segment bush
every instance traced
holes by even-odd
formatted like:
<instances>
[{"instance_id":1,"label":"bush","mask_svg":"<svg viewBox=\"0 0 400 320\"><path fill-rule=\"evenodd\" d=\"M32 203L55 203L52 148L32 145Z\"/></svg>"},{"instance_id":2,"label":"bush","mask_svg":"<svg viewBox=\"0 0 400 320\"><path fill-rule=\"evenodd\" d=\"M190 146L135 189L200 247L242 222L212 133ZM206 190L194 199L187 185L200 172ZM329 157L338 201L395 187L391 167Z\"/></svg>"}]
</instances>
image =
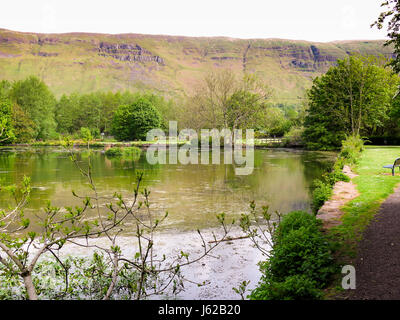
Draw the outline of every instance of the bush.
<instances>
[{"instance_id":1,"label":"bush","mask_svg":"<svg viewBox=\"0 0 400 320\"><path fill-rule=\"evenodd\" d=\"M116 139L122 141L145 140L147 133L152 129L161 127L161 116L150 100L145 97L139 97L133 104L120 106L115 112L112 123L112 133Z\"/></svg>"},{"instance_id":2,"label":"bush","mask_svg":"<svg viewBox=\"0 0 400 320\"><path fill-rule=\"evenodd\" d=\"M284 135L283 140L283 142L285 146L303 146L304 144L303 136L304 130L304 128L302 127L293 127Z\"/></svg>"},{"instance_id":3,"label":"bush","mask_svg":"<svg viewBox=\"0 0 400 320\"><path fill-rule=\"evenodd\" d=\"M123 148L122 153L123 151L123 157L126 158L132 159L134 160L138 160L140 157L142 151L140 148L136 147L125 147L127 148Z\"/></svg>"},{"instance_id":4,"label":"bush","mask_svg":"<svg viewBox=\"0 0 400 320\"><path fill-rule=\"evenodd\" d=\"M312 194L312 204L311 204L313 212L316 214L326 201L331 197L332 193L332 187L330 184L317 179L317 180L314 181L314 190Z\"/></svg>"},{"instance_id":5,"label":"bush","mask_svg":"<svg viewBox=\"0 0 400 320\"><path fill-rule=\"evenodd\" d=\"M118 147L111 147L111 148L105 151L105 155L108 157L121 157L123 154L122 148Z\"/></svg>"},{"instance_id":6,"label":"bush","mask_svg":"<svg viewBox=\"0 0 400 320\"><path fill-rule=\"evenodd\" d=\"M321 290L317 289L315 282L311 280L307 277L302 275L288 276L283 282L274 282L274 281L261 284L261 285L252 292L251 298L254 300L312 300L319 299L323 296Z\"/></svg>"},{"instance_id":7,"label":"bush","mask_svg":"<svg viewBox=\"0 0 400 320\"><path fill-rule=\"evenodd\" d=\"M139 159L142 152L140 148L136 147L127 147L123 148L119 147L112 147L104 152L107 157L113 158L118 157L122 157L127 160L133 160L135 161Z\"/></svg>"},{"instance_id":8,"label":"bush","mask_svg":"<svg viewBox=\"0 0 400 320\"><path fill-rule=\"evenodd\" d=\"M321 222L311 215L302 211L294 211L289 214L285 216L280 223L274 235L274 241L279 242L285 235L290 233L293 230L297 230L301 228L301 227L305 227L314 229L314 231L318 230Z\"/></svg>"},{"instance_id":9,"label":"bush","mask_svg":"<svg viewBox=\"0 0 400 320\"><path fill-rule=\"evenodd\" d=\"M326 182L332 186L337 182L340 181L349 182L350 180L350 178L345 174L341 171L341 169L334 168L334 170L324 175Z\"/></svg>"},{"instance_id":10,"label":"bush","mask_svg":"<svg viewBox=\"0 0 400 320\"><path fill-rule=\"evenodd\" d=\"M357 162L364 147L364 143L362 139L358 136L349 136L344 140L342 142L342 147L337 159L331 171L326 173L322 176L322 180L318 180L314 181L314 188L312 196L312 208L314 213L317 213L318 211L324 203L326 201L331 197L332 193L332 188L336 182L341 181L349 182L350 178L342 172L343 168L345 164L354 164Z\"/></svg>"},{"instance_id":11,"label":"bush","mask_svg":"<svg viewBox=\"0 0 400 320\"><path fill-rule=\"evenodd\" d=\"M327 283L330 269L333 262L329 246L320 230L313 227L308 227L302 226L298 229L292 230L286 234L277 242L273 249L273 253L269 261L268 270L273 276L273 280L278 281L284 281L287 276L293 276L299 274L305 275L317 283L322 286Z\"/></svg>"},{"instance_id":12,"label":"bush","mask_svg":"<svg viewBox=\"0 0 400 320\"><path fill-rule=\"evenodd\" d=\"M287 299L317 299L322 296L321 291L328 283L335 270L334 262L331 251L330 245L320 229L320 221L314 216L302 211L292 212L283 217L282 221L278 227L274 237L274 243L269 260L259 265L263 275L257 288L252 291L249 297L252 299L282 300Z\"/></svg>"},{"instance_id":13,"label":"bush","mask_svg":"<svg viewBox=\"0 0 400 320\"><path fill-rule=\"evenodd\" d=\"M81 127L79 137L80 138L84 140L85 140L89 141L93 139L92 133L91 133L90 129L85 127Z\"/></svg>"},{"instance_id":14,"label":"bush","mask_svg":"<svg viewBox=\"0 0 400 320\"><path fill-rule=\"evenodd\" d=\"M356 164L360 156L360 155L364 148L364 143L362 139L358 136L349 136L343 141L342 142L342 147L340 152L339 157L344 158L346 163L352 165L352 164Z\"/></svg>"}]
</instances>

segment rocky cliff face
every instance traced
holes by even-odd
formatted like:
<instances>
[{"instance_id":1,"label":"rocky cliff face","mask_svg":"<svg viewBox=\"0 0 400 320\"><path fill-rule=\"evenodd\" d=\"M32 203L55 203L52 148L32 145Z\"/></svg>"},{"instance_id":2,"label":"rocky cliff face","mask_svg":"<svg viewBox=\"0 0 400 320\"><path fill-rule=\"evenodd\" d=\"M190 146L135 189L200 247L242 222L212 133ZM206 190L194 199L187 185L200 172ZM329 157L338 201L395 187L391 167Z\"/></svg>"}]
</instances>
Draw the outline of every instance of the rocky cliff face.
<instances>
[{"instance_id":1,"label":"rocky cliff face","mask_svg":"<svg viewBox=\"0 0 400 320\"><path fill-rule=\"evenodd\" d=\"M99 46L99 55L105 57L111 57L121 61L128 61L149 62L153 61L161 65L164 65L164 60L160 56L154 55L148 50L142 47L137 44L116 44L101 42Z\"/></svg>"},{"instance_id":2,"label":"rocky cliff face","mask_svg":"<svg viewBox=\"0 0 400 320\"><path fill-rule=\"evenodd\" d=\"M326 71L340 59L354 53L383 55L389 58L393 56L391 47L383 47L383 41L356 41L321 43L275 39L253 39L249 40L218 37L212 38L200 38L130 34L113 35L80 33L62 34L47 34L23 33L0 29L0 79L20 79L33 74L43 78L57 95L74 91L87 92L98 90L149 89L160 91L168 95L173 95L192 92L206 73L213 69L231 69L238 73L247 72L254 72L266 81L275 92L275 100L296 103L310 85L312 78Z\"/></svg>"}]
</instances>

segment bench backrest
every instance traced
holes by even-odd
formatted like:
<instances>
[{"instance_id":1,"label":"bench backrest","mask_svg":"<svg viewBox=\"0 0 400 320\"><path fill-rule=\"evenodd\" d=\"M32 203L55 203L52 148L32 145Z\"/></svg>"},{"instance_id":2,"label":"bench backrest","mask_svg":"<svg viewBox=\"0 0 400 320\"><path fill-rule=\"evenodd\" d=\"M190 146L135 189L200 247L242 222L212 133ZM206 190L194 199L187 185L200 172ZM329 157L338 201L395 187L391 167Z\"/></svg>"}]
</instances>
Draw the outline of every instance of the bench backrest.
<instances>
[{"instance_id":1,"label":"bench backrest","mask_svg":"<svg viewBox=\"0 0 400 320\"><path fill-rule=\"evenodd\" d=\"M400 158L398 158L394 161L394 165L392 166L400 166Z\"/></svg>"}]
</instances>

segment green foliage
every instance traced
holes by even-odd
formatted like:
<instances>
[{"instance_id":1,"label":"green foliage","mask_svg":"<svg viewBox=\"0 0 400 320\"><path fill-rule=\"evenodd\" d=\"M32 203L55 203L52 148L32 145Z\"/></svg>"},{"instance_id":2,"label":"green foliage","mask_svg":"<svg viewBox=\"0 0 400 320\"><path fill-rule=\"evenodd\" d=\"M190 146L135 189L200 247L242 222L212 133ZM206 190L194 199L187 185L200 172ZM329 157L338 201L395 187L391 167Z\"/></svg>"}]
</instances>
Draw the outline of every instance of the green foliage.
<instances>
[{"instance_id":1,"label":"green foliage","mask_svg":"<svg viewBox=\"0 0 400 320\"><path fill-rule=\"evenodd\" d=\"M296 147L303 146L304 144L303 138L304 128L302 127L298 127L294 126L284 135L283 140L283 142L285 146Z\"/></svg>"},{"instance_id":2,"label":"green foliage","mask_svg":"<svg viewBox=\"0 0 400 320\"><path fill-rule=\"evenodd\" d=\"M313 186L314 189L312 195L312 203L311 205L314 213L317 213L318 211L327 200L331 197L332 193L332 185L323 181L317 179L317 180L314 181Z\"/></svg>"},{"instance_id":3,"label":"green foliage","mask_svg":"<svg viewBox=\"0 0 400 320\"><path fill-rule=\"evenodd\" d=\"M282 282L271 281L262 283L258 288L253 291L250 298L253 300L314 300L322 298L322 291L318 289L316 283L306 276L302 275L287 276Z\"/></svg>"},{"instance_id":4,"label":"green foliage","mask_svg":"<svg viewBox=\"0 0 400 320\"><path fill-rule=\"evenodd\" d=\"M80 130L80 138L84 140L85 141L89 141L93 139L92 133L91 132L89 128L83 127Z\"/></svg>"},{"instance_id":5,"label":"green foliage","mask_svg":"<svg viewBox=\"0 0 400 320\"><path fill-rule=\"evenodd\" d=\"M350 178L345 174L340 170L342 169L335 168L334 170L324 175L325 180L329 185L333 186L336 182L340 181L349 182L350 180Z\"/></svg>"},{"instance_id":6,"label":"green foliage","mask_svg":"<svg viewBox=\"0 0 400 320\"><path fill-rule=\"evenodd\" d=\"M23 111L35 125L30 129L34 130L36 139L47 139L55 137L56 124L54 118L54 109L56 102L55 98L47 86L44 82L35 77L32 76L24 80L14 82L10 91L10 96L13 101L20 106Z\"/></svg>"},{"instance_id":7,"label":"green foliage","mask_svg":"<svg viewBox=\"0 0 400 320\"><path fill-rule=\"evenodd\" d=\"M285 133L289 131L291 124L290 120L286 117L284 111L278 107L270 106L260 114L258 114L257 127L266 132L268 136L275 136L282 137Z\"/></svg>"},{"instance_id":8,"label":"green foliage","mask_svg":"<svg viewBox=\"0 0 400 320\"><path fill-rule=\"evenodd\" d=\"M331 169L323 175L321 180L315 180L313 184L312 201L312 208L315 215L325 202L331 197L334 184L339 181L349 182L350 178L342 172L344 165L352 165L356 164L364 148L364 141L358 136L349 136L344 140L342 142L342 147L335 163Z\"/></svg>"},{"instance_id":9,"label":"green foliage","mask_svg":"<svg viewBox=\"0 0 400 320\"><path fill-rule=\"evenodd\" d=\"M135 161L139 159L142 152L140 148L136 147L112 147L105 151L105 155L110 158L117 158L122 157L126 160L133 160Z\"/></svg>"},{"instance_id":10,"label":"green foliage","mask_svg":"<svg viewBox=\"0 0 400 320\"><path fill-rule=\"evenodd\" d=\"M121 157L123 155L123 151L122 148L118 147L112 147L105 151L105 155L108 157Z\"/></svg>"},{"instance_id":11,"label":"green foliage","mask_svg":"<svg viewBox=\"0 0 400 320\"><path fill-rule=\"evenodd\" d=\"M26 112L25 112L16 104L14 104L12 112L12 123L17 143L23 143L30 142L35 136L35 125L29 117Z\"/></svg>"},{"instance_id":12,"label":"green foliage","mask_svg":"<svg viewBox=\"0 0 400 320\"><path fill-rule=\"evenodd\" d=\"M260 113L265 113L264 99L257 93L252 92L244 89L241 89L236 91L232 94L227 102L228 107L226 111L227 115L227 124L229 129L239 128L244 129L249 128L253 128L255 122L256 123Z\"/></svg>"},{"instance_id":13,"label":"green foliage","mask_svg":"<svg viewBox=\"0 0 400 320\"><path fill-rule=\"evenodd\" d=\"M321 289L327 285L335 269L331 248L320 228L320 221L306 212L298 211L289 213L283 218L274 235L274 243L269 260L260 264L260 269L263 275L257 288L252 291L250 295L250 299L265 300L304 299L317 299L321 297Z\"/></svg>"},{"instance_id":14,"label":"green foliage","mask_svg":"<svg viewBox=\"0 0 400 320\"><path fill-rule=\"evenodd\" d=\"M286 234L290 233L293 230L297 230L302 227L309 228L313 229L313 231L317 231L319 227L319 221L314 218L311 214L307 214L303 211L294 211L285 216L280 223L274 235L276 241L278 242L282 240Z\"/></svg>"},{"instance_id":15,"label":"green foliage","mask_svg":"<svg viewBox=\"0 0 400 320\"><path fill-rule=\"evenodd\" d=\"M398 158L400 151L400 147L378 147L366 146L355 166L358 176L353 179L356 185L360 195L346 204L342 209L344 213L341 225L333 228L329 232L335 241L340 247L341 254L351 257L355 257L357 250L357 245L365 229L379 210L382 202L385 199L393 192L400 181L399 175L393 176L390 174L385 175L384 173L388 173L386 168L385 170L382 165L393 163L394 159Z\"/></svg>"},{"instance_id":16,"label":"green foliage","mask_svg":"<svg viewBox=\"0 0 400 320\"><path fill-rule=\"evenodd\" d=\"M271 91L263 80L254 74L245 74L239 77L231 69L223 69L216 72L214 71L207 74L193 95L188 98L185 103L185 113L187 118L183 122L184 127L192 128L198 130L207 128L210 129L215 128L220 130L224 128L237 129L254 128L260 117L265 114L267 105L266 103L271 96Z\"/></svg>"},{"instance_id":17,"label":"green foliage","mask_svg":"<svg viewBox=\"0 0 400 320\"><path fill-rule=\"evenodd\" d=\"M57 123L57 131L64 134L72 134L78 132L81 127L85 127L90 128L93 138L97 139L100 137L100 133L111 134L111 125L115 111L122 105L129 105L135 102L138 98L143 97L150 101L153 106L163 115L163 121L162 126L167 127L168 123L166 122L167 118L173 117L174 106L172 100L167 101L161 96L151 93L132 93L128 91L124 92L95 92L88 94L83 94L73 93L69 96L63 95L58 102L55 112L55 116Z\"/></svg>"},{"instance_id":18,"label":"green foliage","mask_svg":"<svg viewBox=\"0 0 400 320\"><path fill-rule=\"evenodd\" d=\"M342 142L342 147L339 156L339 158L344 158L346 163L351 165L356 164L364 148L364 143L362 139L358 136L349 136L343 141Z\"/></svg>"},{"instance_id":19,"label":"green foliage","mask_svg":"<svg viewBox=\"0 0 400 320\"><path fill-rule=\"evenodd\" d=\"M112 132L116 139L121 141L138 140L145 140L147 133L152 129L161 127L161 117L159 113L148 98L139 96L135 101L135 102L129 105L122 105L115 112L112 124Z\"/></svg>"},{"instance_id":20,"label":"green foliage","mask_svg":"<svg viewBox=\"0 0 400 320\"><path fill-rule=\"evenodd\" d=\"M15 139L15 135L13 126L12 121L12 109L10 100L6 98L2 98L0 95L0 144L7 144L12 143Z\"/></svg>"},{"instance_id":21,"label":"green foliage","mask_svg":"<svg viewBox=\"0 0 400 320\"><path fill-rule=\"evenodd\" d=\"M92 257L78 257L70 256L61 261L62 265L57 261L48 259L44 259L37 264L32 272L33 280L39 299L44 300L79 300L83 299L92 300L98 300L103 298L111 282L112 268L112 262L101 253L95 252ZM10 272L0 263L0 300L22 300L26 299L26 292L22 278L15 273ZM124 268L118 277L115 289L111 299L132 299L137 292L137 288L134 284L138 281L139 275L136 270ZM68 286L66 286L66 277L68 277Z\"/></svg>"},{"instance_id":22,"label":"green foliage","mask_svg":"<svg viewBox=\"0 0 400 320\"><path fill-rule=\"evenodd\" d=\"M400 18L400 4L398 0L386 0L381 3L381 7L385 7L385 11L381 12L378 18L373 25L380 29L384 27L385 21L387 24L387 37L390 39L385 42L385 46L394 45L394 58L390 62L390 64L393 68L395 72L400 73L400 59L399 55L400 51L400 36L399 32Z\"/></svg>"},{"instance_id":23,"label":"green foliage","mask_svg":"<svg viewBox=\"0 0 400 320\"><path fill-rule=\"evenodd\" d=\"M125 158L138 159L140 157L142 150L140 148L136 147L126 147L124 148L123 149L123 155Z\"/></svg>"},{"instance_id":24,"label":"green foliage","mask_svg":"<svg viewBox=\"0 0 400 320\"><path fill-rule=\"evenodd\" d=\"M308 92L309 108L304 123L305 129L303 137L309 149L330 150L338 149L341 145L341 141L345 139L347 135L370 135L378 129L384 127L390 113L393 96L399 83L399 77L393 74L391 69L383 67L381 60L371 57L360 57L352 56L343 60L338 60L338 65L330 68L326 74L314 79L312 87Z\"/></svg>"}]
</instances>

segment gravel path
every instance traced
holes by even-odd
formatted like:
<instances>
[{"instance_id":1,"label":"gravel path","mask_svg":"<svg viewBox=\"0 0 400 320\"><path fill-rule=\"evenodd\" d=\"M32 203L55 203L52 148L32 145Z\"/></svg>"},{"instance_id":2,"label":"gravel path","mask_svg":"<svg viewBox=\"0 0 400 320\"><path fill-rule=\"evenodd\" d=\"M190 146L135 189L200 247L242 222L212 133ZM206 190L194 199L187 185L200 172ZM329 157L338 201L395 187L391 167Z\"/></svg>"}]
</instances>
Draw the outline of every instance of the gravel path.
<instances>
[{"instance_id":1,"label":"gravel path","mask_svg":"<svg viewBox=\"0 0 400 320\"><path fill-rule=\"evenodd\" d=\"M367 228L359 245L359 250L357 259L355 264L356 274L356 289L350 293L348 298L354 300L400 300L400 186L395 191L382 205L379 212Z\"/></svg>"}]
</instances>

